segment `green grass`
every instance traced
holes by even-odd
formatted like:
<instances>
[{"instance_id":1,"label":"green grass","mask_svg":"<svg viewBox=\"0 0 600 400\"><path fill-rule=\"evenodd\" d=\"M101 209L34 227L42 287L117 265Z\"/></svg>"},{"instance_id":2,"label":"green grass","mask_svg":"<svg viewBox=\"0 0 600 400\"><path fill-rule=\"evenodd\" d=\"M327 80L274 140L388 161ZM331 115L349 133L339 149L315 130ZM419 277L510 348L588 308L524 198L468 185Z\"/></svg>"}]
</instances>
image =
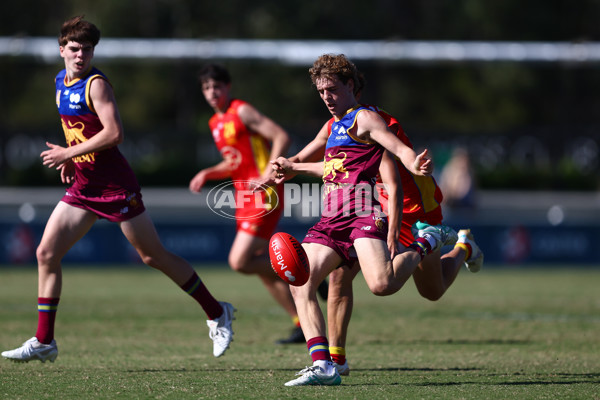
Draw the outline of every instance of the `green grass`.
<instances>
[{"instance_id":1,"label":"green grass","mask_svg":"<svg viewBox=\"0 0 600 400\"><path fill-rule=\"evenodd\" d=\"M433 303L419 297L412 282L396 295L382 298L369 293L360 275L355 282L356 300L347 349L352 373L339 387L283 387L298 370L311 363L305 345L276 346L273 341L287 334L292 324L282 310L275 305L256 278L237 274L226 268L197 267L205 283L219 299L230 301L238 308L234 343L223 358L214 359L203 312L196 303L158 272L140 267L117 269L65 268L63 292L57 318L56 333L60 354L55 363L16 364L0 359L0 399L315 399L600 399L600 269L491 269L474 274L463 271L443 300ZM13 349L35 333L37 273L34 267L0 268L0 349Z\"/></svg>"}]
</instances>

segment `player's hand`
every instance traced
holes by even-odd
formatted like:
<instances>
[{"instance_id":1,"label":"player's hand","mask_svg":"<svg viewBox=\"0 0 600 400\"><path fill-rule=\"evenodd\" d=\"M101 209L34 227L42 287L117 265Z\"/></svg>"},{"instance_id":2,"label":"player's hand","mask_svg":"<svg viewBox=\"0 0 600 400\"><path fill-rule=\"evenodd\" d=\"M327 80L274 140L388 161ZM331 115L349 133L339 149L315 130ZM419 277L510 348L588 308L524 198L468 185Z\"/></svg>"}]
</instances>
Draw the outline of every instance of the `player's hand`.
<instances>
[{"instance_id":1,"label":"player's hand","mask_svg":"<svg viewBox=\"0 0 600 400\"><path fill-rule=\"evenodd\" d=\"M414 170L415 168L416 175L428 176L432 174L434 167L432 159L428 155L428 151L426 148L423 152L417 155L413 165Z\"/></svg>"},{"instance_id":2,"label":"player's hand","mask_svg":"<svg viewBox=\"0 0 600 400\"><path fill-rule=\"evenodd\" d=\"M192 192L199 193L204 185L206 181L205 175L203 171L201 171L195 175L190 182L189 187L190 191Z\"/></svg>"},{"instance_id":3,"label":"player's hand","mask_svg":"<svg viewBox=\"0 0 600 400\"><path fill-rule=\"evenodd\" d=\"M264 175L256 179L249 181L249 185L253 192L261 191L265 189L265 188L269 186L273 186L276 183L275 174L273 170L269 175L265 176Z\"/></svg>"},{"instance_id":4,"label":"player's hand","mask_svg":"<svg viewBox=\"0 0 600 400\"><path fill-rule=\"evenodd\" d=\"M59 168L63 163L70 159L67 154L67 149L63 147L53 144L49 142L45 142L49 149L44 151L39 155L42 159L43 164L49 168Z\"/></svg>"},{"instance_id":5,"label":"player's hand","mask_svg":"<svg viewBox=\"0 0 600 400\"><path fill-rule=\"evenodd\" d=\"M74 182L75 172L75 168L74 164L72 160L67 160L66 162L58 166L57 169L60 170L61 180L61 182L66 184L70 184Z\"/></svg>"},{"instance_id":6,"label":"player's hand","mask_svg":"<svg viewBox=\"0 0 600 400\"><path fill-rule=\"evenodd\" d=\"M288 179L289 179L295 175L293 172L293 163L288 159L284 157L279 157L275 160L271 161L271 165L274 172L274 181L278 184L283 182Z\"/></svg>"}]
</instances>

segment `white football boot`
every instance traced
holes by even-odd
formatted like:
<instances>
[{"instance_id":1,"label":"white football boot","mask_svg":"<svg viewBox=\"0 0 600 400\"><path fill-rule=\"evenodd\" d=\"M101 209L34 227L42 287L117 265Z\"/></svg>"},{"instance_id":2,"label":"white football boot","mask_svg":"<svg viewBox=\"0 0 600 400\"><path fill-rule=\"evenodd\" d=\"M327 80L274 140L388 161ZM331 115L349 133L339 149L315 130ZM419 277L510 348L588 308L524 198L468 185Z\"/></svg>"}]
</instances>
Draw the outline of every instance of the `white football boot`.
<instances>
[{"instance_id":1,"label":"white football boot","mask_svg":"<svg viewBox=\"0 0 600 400\"><path fill-rule=\"evenodd\" d=\"M336 368L332 367L328 375L323 369L316 365L313 366L307 367L295 374L300 376L300 377L285 383L285 386L336 386L341 384L341 378Z\"/></svg>"},{"instance_id":2,"label":"white football boot","mask_svg":"<svg viewBox=\"0 0 600 400\"><path fill-rule=\"evenodd\" d=\"M475 243L473 235L469 229L461 229L458 233L458 239L457 243L468 244L471 246L471 257L465 261L465 266L469 271L474 273L479 272L483 264L484 259L484 255L476 243Z\"/></svg>"},{"instance_id":3,"label":"white football boot","mask_svg":"<svg viewBox=\"0 0 600 400\"><path fill-rule=\"evenodd\" d=\"M415 238L420 237L425 238L426 234L432 236L436 241L436 245L432 248L430 252L433 252L440 249L444 246L449 245L453 245L457 242L458 236L455 230L448 226L440 224L441 225L431 225L421 221L417 221L412 227L412 233Z\"/></svg>"},{"instance_id":4,"label":"white football boot","mask_svg":"<svg viewBox=\"0 0 600 400\"><path fill-rule=\"evenodd\" d=\"M342 376L349 376L350 372L348 361L346 360L344 364L333 363L334 366L337 370L339 375Z\"/></svg>"},{"instance_id":5,"label":"white football boot","mask_svg":"<svg viewBox=\"0 0 600 400\"><path fill-rule=\"evenodd\" d=\"M24 342L22 346L16 349L2 352L1 355L7 359L16 362L28 362L32 360L39 360L43 363L47 360L54 362L58 355L58 351L55 339L49 344L40 343L36 337L33 337L25 342Z\"/></svg>"},{"instance_id":6,"label":"white football boot","mask_svg":"<svg viewBox=\"0 0 600 400\"><path fill-rule=\"evenodd\" d=\"M209 336L213 341L213 355L216 357L221 357L230 346L230 344L233 340L234 333L232 329L232 322L235 318L233 312L237 311L230 303L224 302L219 302L223 309L223 313L219 318L212 320L207 320L207 324L209 328Z\"/></svg>"}]
</instances>

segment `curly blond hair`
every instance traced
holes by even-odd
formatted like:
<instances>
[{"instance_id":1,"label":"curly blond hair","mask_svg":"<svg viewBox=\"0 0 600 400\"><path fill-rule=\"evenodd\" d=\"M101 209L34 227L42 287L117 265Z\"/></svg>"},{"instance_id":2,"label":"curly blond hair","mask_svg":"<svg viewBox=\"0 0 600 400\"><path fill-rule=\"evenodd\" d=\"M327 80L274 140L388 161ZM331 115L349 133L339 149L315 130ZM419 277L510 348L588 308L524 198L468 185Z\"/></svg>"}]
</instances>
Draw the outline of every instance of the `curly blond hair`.
<instances>
[{"instance_id":1,"label":"curly blond hair","mask_svg":"<svg viewBox=\"0 0 600 400\"><path fill-rule=\"evenodd\" d=\"M352 62L343 54L325 54L316 59L309 71L313 85L316 85L318 79L336 76L344 85L350 80L354 81L355 95L364 88L365 82L364 76L362 74Z\"/></svg>"}]
</instances>

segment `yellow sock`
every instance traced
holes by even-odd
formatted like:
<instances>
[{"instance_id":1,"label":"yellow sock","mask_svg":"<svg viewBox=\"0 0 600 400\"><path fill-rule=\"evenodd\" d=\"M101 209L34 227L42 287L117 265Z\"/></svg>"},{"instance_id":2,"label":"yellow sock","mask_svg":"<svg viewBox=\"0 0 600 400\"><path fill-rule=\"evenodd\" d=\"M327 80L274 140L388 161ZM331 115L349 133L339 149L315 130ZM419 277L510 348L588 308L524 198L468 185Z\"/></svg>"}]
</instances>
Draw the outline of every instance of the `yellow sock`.
<instances>
[{"instance_id":1,"label":"yellow sock","mask_svg":"<svg viewBox=\"0 0 600 400\"><path fill-rule=\"evenodd\" d=\"M341 365L345 364L346 360L346 354L345 349L344 347L340 347L330 346L329 349L332 361L340 365Z\"/></svg>"},{"instance_id":2,"label":"yellow sock","mask_svg":"<svg viewBox=\"0 0 600 400\"><path fill-rule=\"evenodd\" d=\"M468 245L464 243L457 242L454 247L458 247L464 250L465 250L466 253L465 260L469 260L471 256L472 249L471 246Z\"/></svg>"}]
</instances>

